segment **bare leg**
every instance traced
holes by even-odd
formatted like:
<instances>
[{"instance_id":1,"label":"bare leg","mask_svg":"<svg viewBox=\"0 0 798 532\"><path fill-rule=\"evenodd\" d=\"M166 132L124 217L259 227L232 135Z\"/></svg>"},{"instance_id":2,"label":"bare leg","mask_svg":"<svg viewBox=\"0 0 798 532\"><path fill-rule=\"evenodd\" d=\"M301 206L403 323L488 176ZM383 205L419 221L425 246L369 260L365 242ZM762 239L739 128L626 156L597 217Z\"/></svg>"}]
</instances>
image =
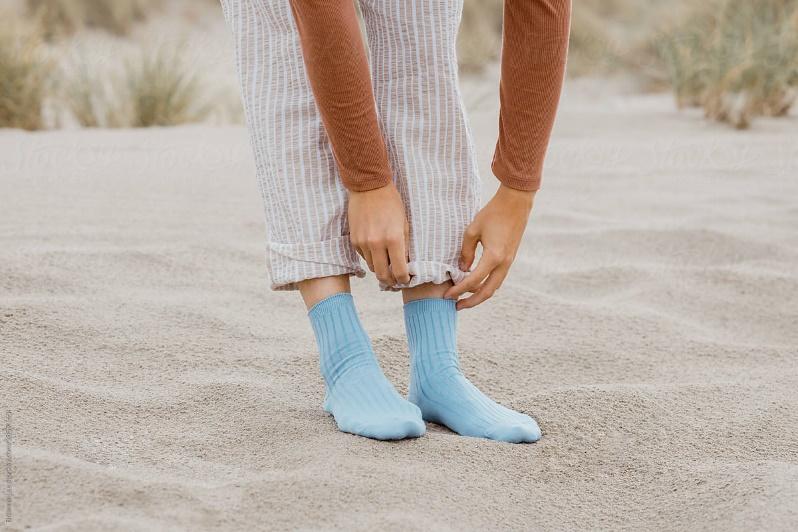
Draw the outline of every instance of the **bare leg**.
<instances>
[{"instance_id":1,"label":"bare leg","mask_svg":"<svg viewBox=\"0 0 798 532\"><path fill-rule=\"evenodd\" d=\"M350 293L350 282L348 274L303 280L297 284L301 295L306 306L309 309L319 302L328 297L343 292Z\"/></svg>"},{"instance_id":2,"label":"bare leg","mask_svg":"<svg viewBox=\"0 0 798 532\"><path fill-rule=\"evenodd\" d=\"M415 300L433 298L442 298L444 293L452 286L451 281L445 283L439 284L428 283L410 288L402 289L403 301L405 304Z\"/></svg>"}]
</instances>

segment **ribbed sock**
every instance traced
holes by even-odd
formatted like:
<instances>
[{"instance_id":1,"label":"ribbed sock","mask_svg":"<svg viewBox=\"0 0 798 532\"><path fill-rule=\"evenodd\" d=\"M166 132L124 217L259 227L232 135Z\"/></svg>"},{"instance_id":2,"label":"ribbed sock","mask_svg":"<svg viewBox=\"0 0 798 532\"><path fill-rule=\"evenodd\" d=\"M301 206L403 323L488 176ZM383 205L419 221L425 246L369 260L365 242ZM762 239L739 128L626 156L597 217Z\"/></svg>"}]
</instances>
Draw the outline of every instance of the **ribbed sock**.
<instances>
[{"instance_id":1,"label":"ribbed sock","mask_svg":"<svg viewBox=\"0 0 798 532\"><path fill-rule=\"evenodd\" d=\"M327 392L323 408L333 415L338 426L341 431L381 440L393 440L421 436L426 430L418 408L400 395L384 375L375 357L370 341L359 320L351 294L339 293L323 300L312 307L309 314L320 352L321 372L324 378Z\"/></svg>"},{"instance_id":2,"label":"ribbed sock","mask_svg":"<svg viewBox=\"0 0 798 532\"><path fill-rule=\"evenodd\" d=\"M424 420L444 425L461 435L486 438L515 443L536 441L542 436L537 423L529 416L509 409L493 401L479 390L461 373L456 346L456 327L457 313L454 301L445 299L423 299L407 303L404 308L405 323L411 354L411 372L409 400L420 407Z\"/></svg>"}]
</instances>

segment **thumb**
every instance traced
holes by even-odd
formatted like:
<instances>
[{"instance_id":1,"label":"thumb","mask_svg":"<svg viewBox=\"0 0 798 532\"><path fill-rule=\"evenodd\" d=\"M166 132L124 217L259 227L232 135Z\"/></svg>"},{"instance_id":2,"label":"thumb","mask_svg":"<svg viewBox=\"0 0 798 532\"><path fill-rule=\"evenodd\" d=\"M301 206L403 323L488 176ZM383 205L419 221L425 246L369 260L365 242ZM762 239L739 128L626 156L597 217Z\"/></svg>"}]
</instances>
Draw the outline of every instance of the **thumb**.
<instances>
[{"instance_id":1,"label":"thumb","mask_svg":"<svg viewBox=\"0 0 798 532\"><path fill-rule=\"evenodd\" d=\"M473 223L466 228L464 236L461 254L459 262L459 268L463 271L468 271L475 260L476 248L480 237L480 233L477 227Z\"/></svg>"}]
</instances>

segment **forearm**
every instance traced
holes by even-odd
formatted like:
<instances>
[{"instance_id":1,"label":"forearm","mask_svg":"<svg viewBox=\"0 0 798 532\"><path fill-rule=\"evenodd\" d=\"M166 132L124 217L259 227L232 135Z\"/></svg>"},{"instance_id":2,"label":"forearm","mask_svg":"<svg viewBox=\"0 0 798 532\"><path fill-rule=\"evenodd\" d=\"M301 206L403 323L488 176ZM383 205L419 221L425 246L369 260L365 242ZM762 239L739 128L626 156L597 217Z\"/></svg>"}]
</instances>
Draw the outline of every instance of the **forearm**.
<instances>
[{"instance_id":1,"label":"forearm","mask_svg":"<svg viewBox=\"0 0 798 532\"><path fill-rule=\"evenodd\" d=\"M392 181L387 152L379 127L372 89L367 59L353 2L349 0L290 0L300 37L307 74L345 186L352 191L364 191L385 186Z\"/></svg>"},{"instance_id":2,"label":"forearm","mask_svg":"<svg viewBox=\"0 0 798 532\"><path fill-rule=\"evenodd\" d=\"M503 41L501 67L499 134L492 165L493 172L503 184L513 189L533 191L540 187L542 169L559 101L565 70L570 24L571 0L505 0Z\"/></svg>"}]
</instances>

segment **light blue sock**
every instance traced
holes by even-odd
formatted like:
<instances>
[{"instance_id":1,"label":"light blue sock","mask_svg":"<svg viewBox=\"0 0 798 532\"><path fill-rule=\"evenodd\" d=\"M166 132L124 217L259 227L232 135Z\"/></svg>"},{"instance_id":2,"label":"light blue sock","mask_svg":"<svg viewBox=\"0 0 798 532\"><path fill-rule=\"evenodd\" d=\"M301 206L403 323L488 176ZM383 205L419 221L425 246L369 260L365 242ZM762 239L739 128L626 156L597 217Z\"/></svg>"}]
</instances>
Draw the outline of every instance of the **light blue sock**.
<instances>
[{"instance_id":1,"label":"light blue sock","mask_svg":"<svg viewBox=\"0 0 798 532\"><path fill-rule=\"evenodd\" d=\"M496 403L480 391L461 373L456 346L456 328L457 312L455 308L455 301L446 299L424 299L407 303L404 308L405 323L411 354L411 372L409 400L420 407L424 420L444 425L463 436L481 437L513 443L537 441L542 435L537 423L528 415L513 411Z\"/></svg>"},{"instance_id":2,"label":"light blue sock","mask_svg":"<svg viewBox=\"0 0 798 532\"><path fill-rule=\"evenodd\" d=\"M375 357L370 341L359 320L351 294L339 293L323 300L312 307L309 314L320 352L321 371L325 381L327 392L323 408L333 415L340 431L381 440L394 440L421 436L426 430L418 408L400 395L384 375Z\"/></svg>"}]
</instances>

